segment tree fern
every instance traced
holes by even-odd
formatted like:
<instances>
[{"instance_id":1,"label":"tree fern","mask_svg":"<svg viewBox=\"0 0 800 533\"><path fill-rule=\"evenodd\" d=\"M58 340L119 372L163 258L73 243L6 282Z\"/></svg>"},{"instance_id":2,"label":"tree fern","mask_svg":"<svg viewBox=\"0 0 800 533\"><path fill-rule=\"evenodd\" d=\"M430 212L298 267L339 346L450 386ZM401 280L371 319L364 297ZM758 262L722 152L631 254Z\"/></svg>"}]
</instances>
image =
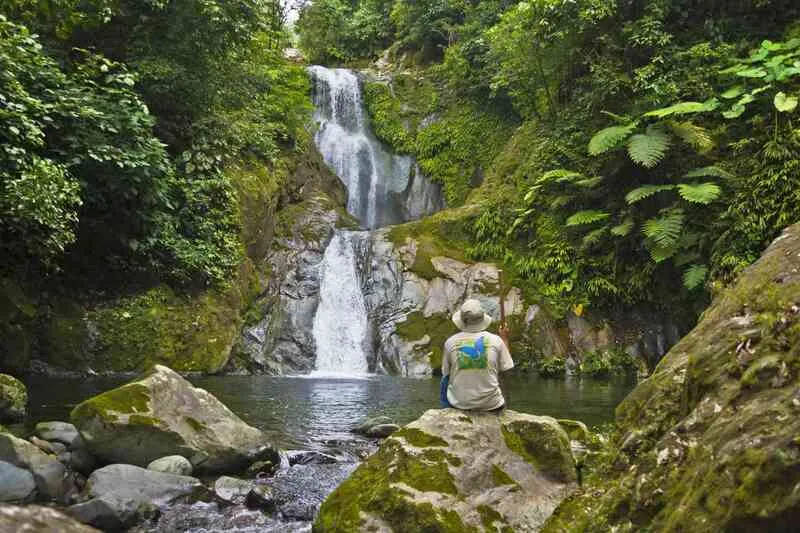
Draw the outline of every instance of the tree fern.
<instances>
[{"instance_id":1,"label":"tree fern","mask_svg":"<svg viewBox=\"0 0 800 533\"><path fill-rule=\"evenodd\" d=\"M689 171L683 176L686 178L711 177L717 177L725 179L732 179L736 177L729 172L717 166L709 166L695 169Z\"/></svg>"},{"instance_id":2,"label":"tree fern","mask_svg":"<svg viewBox=\"0 0 800 533\"><path fill-rule=\"evenodd\" d=\"M621 126L614 126L603 129L594 135L588 146L589 154L595 156L609 151L617 147L621 144L631 135L638 125L637 121L629 124Z\"/></svg>"},{"instance_id":3,"label":"tree fern","mask_svg":"<svg viewBox=\"0 0 800 533\"><path fill-rule=\"evenodd\" d=\"M633 220L628 218L618 225L611 228L610 233L615 236L623 237L630 234L634 226Z\"/></svg>"},{"instance_id":4,"label":"tree fern","mask_svg":"<svg viewBox=\"0 0 800 533\"><path fill-rule=\"evenodd\" d=\"M574 213L566 221L566 226L573 226L588 225L607 219L610 215L604 212L596 210L585 210Z\"/></svg>"},{"instance_id":5,"label":"tree fern","mask_svg":"<svg viewBox=\"0 0 800 533\"><path fill-rule=\"evenodd\" d=\"M657 126L652 125L647 128L646 133L633 135L628 142L628 151L629 155L633 161L647 168L653 168L663 159L671 144L669 135L664 130Z\"/></svg>"},{"instance_id":6,"label":"tree fern","mask_svg":"<svg viewBox=\"0 0 800 533\"><path fill-rule=\"evenodd\" d=\"M706 129L689 121L682 122L670 121L668 125L671 131L680 139L700 152L705 152L713 148L714 143Z\"/></svg>"},{"instance_id":7,"label":"tree fern","mask_svg":"<svg viewBox=\"0 0 800 533\"><path fill-rule=\"evenodd\" d=\"M720 187L714 183L709 182L694 184L678 184L678 189L679 195L685 200L692 203L697 203L706 205L711 203L719 197L722 191Z\"/></svg>"},{"instance_id":8,"label":"tree fern","mask_svg":"<svg viewBox=\"0 0 800 533\"><path fill-rule=\"evenodd\" d=\"M587 178L580 180L574 182L575 185L580 187L587 188L593 188L599 185L603 180L603 176L594 176L596 177Z\"/></svg>"},{"instance_id":9,"label":"tree fern","mask_svg":"<svg viewBox=\"0 0 800 533\"><path fill-rule=\"evenodd\" d=\"M647 238L651 240L656 245L660 247L671 247L677 244L684 226L685 215L682 209L675 209L666 213L660 217L651 219L646 221L643 226L643 232Z\"/></svg>"},{"instance_id":10,"label":"tree fern","mask_svg":"<svg viewBox=\"0 0 800 533\"><path fill-rule=\"evenodd\" d=\"M558 209L570 203L574 198L573 196L569 195L560 195L553 198L550 203L550 207L553 209Z\"/></svg>"},{"instance_id":11,"label":"tree fern","mask_svg":"<svg viewBox=\"0 0 800 533\"><path fill-rule=\"evenodd\" d=\"M644 185L630 191L625 197L626 202L630 205L645 199L659 192L675 189L675 185Z\"/></svg>"},{"instance_id":12,"label":"tree fern","mask_svg":"<svg viewBox=\"0 0 800 533\"><path fill-rule=\"evenodd\" d=\"M708 275L708 267L705 265L693 264L684 271L683 276L683 282L686 288L690 290L693 290L703 285Z\"/></svg>"},{"instance_id":13,"label":"tree fern","mask_svg":"<svg viewBox=\"0 0 800 533\"><path fill-rule=\"evenodd\" d=\"M653 110L644 114L645 117L664 118L668 116L693 114L712 111L720 105L717 99L712 99L705 102L681 102L665 108Z\"/></svg>"}]
</instances>

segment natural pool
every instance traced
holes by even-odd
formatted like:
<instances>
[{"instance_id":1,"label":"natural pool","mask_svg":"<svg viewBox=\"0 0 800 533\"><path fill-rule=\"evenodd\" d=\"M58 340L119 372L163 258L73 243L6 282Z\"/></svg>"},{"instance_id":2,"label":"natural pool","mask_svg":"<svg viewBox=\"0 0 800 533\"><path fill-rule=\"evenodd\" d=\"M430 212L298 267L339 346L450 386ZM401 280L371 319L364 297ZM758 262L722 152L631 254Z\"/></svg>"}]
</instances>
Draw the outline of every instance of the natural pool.
<instances>
[{"instance_id":1,"label":"natural pool","mask_svg":"<svg viewBox=\"0 0 800 533\"><path fill-rule=\"evenodd\" d=\"M327 378L248 376L190 377L193 383L210 391L247 422L265 431L278 446L285 448L323 449L353 438L349 431L367 416L386 415L403 424L412 421L427 409L438 407L439 379L412 379L383 376L371 376L363 378ZM631 379L619 378L604 380L584 378L544 379L532 374L510 375L508 384L510 408L521 411L579 420L590 426L596 426L612 420L614 408L636 383ZM79 379L32 377L27 380L30 395L29 423L45 420L68 420L71 408L82 400L126 382L125 378L96 377Z\"/></svg>"}]
</instances>

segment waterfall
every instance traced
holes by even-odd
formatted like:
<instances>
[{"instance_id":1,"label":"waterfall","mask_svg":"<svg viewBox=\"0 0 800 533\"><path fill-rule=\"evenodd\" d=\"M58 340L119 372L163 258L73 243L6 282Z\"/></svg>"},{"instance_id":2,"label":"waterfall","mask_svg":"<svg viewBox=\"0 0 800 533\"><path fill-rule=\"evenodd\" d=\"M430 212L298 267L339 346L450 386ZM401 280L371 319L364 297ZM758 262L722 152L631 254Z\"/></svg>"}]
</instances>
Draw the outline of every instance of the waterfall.
<instances>
[{"instance_id":1,"label":"waterfall","mask_svg":"<svg viewBox=\"0 0 800 533\"><path fill-rule=\"evenodd\" d=\"M381 143L371 130L358 76L350 70L311 66L309 70L313 84L314 119L316 123L315 142L326 163L344 183L348 191L348 212L357 218L364 229L374 229L423 217L443 208L441 188L422 175L414 159L410 156L394 154ZM370 325L361 285L357 249L370 235L365 232L337 231L324 254L320 272L321 280L319 303L313 322L313 335L316 347L316 375L355 375L367 373L370 348Z\"/></svg>"},{"instance_id":2,"label":"waterfall","mask_svg":"<svg viewBox=\"0 0 800 533\"><path fill-rule=\"evenodd\" d=\"M368 317L359 279L356 254L356 246L365 235L361 232L337 231L325 251L321 267L320 299L313 325L313 335L315 340L317 353L316 362L316 374L327 375L331 374L350 375L364 374L368 372L366 343L368 335Z\"/></svg>"},{"instance_id":3,"label":"waterfall","mask_svg":"<svg viewBox=\"0 0 800 533\"><path fill-rule=\"evenodd\" d=\"M379 141L371 130L362 95L360 80L354 72L346 69L331 69L313 65L309 70L313 83L314 119L318 128L315 134L315 143L327 164L340 178L348 189L348 211L360 221L363 227L371 229L403 222L434 213L443 207L441 188L422 175L412 157L392 153Z\"/></svg>"}]
</instances>

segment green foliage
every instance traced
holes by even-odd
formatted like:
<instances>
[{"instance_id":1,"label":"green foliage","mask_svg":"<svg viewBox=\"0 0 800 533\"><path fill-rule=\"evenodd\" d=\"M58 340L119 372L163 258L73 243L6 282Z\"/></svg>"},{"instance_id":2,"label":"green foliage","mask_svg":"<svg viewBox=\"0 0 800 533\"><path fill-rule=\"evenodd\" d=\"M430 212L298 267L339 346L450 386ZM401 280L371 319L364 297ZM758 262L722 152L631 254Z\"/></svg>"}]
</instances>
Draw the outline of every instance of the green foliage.
<instances>
[{"instance_id":1,"label":"green foliage","mask_svg":"<svg viewBox=\"0 0 800 533\"><path fill-rule=\"evenodd\" d=\"M635 371L637 362L635 357L620 349L614 350L598 350L585 354L579 368L581 373L598 377L603 376L607 376L613 373L625 373Z\"/></svg>"},{"instance_id":2,"label":"green foliage","mask_svg":"<svg viewBox=\"0 0 800 533\"><path fill-rule=\"evenodd\" d=\"M574 214L567 218L566 223L567 226L576 226L593 224L600 221L606 220L610 215L607 213L595 210L587 210L585 211L581 211Z\"/></svg>"},{"instance_id":3,"label":"green foliage","mask_svg":"<svg viewBox=\"0 0 800 533\"><path fill-rule=\"evenodd\" d=\"M693 264L684 271L683 278L683 282L685 287L690 290L696 289L702 286L706 280L708 275L708 269L707 265L703 265Z\"/></svg>"},{"instance_id":4,"label":"green foliage","mask_svg":"<svg viewBox=\"0 0 800 533\"><path fill-rule=\"evenodd\" d=\"M645 133L632 135L628 142L628 153L633 161L647 168L653 168L665 157L666 153L670 146L671 142L669 137L664 130L652 125L647 128Z\"/></svg>"},{"instance_id":5,"label":"green foliage","mask_svg":"<svg viewBox=\"0 0 800 533\"><path fill-rule=\"evenodd\" d=\"M722 191L720 187L714 183L708 182L703 183L691 184L683 183L678 185L677 188L680 196L686 201L706 205L717 199L720 195Z\"/></svg>"},{"instance_id":6,"label":"green foliage","mask_svg":"<svg viewBox=\"0 0 800 533\"><path fill-rule=\"evenodd\" d=\"M600 131L593 136L589 144L588 148L590 155L599 155L618 147L623 142L629 138L638 125L637 123L632 123L624 126L611 126Z\"/></svg>"}]
</instances>

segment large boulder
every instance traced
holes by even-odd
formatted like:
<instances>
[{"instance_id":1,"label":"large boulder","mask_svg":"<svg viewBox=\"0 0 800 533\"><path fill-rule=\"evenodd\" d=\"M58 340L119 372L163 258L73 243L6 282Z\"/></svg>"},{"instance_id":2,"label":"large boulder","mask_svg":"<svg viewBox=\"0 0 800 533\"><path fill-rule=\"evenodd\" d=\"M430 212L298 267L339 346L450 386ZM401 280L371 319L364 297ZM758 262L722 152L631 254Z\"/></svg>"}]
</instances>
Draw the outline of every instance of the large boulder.
<instances>
[{"instance_id":1,"label":"large boulder","mask_svg":"<svg viewBox=\"0 0 800 533\"><path fill-rule=\"evenodd\" d=\"M702 316L697 326L666 355L649 378L641 382L617 408L615 433L605 462L588 477L585 489L563 504L547 524L546 531L639 531L702 532L733 531L783 532L796 530L800 513L800 308L800 224L796 224L774 241L759 261L742 273L737 283L721 292Z\"/></svg>"},{"instance_id":2,"label":"large boulder","mask_svg":"<svg viewBox=\"0 0 800 533\"><path fill-rule=\"evenodd\" d=\"M0 374L0 422L13 421L21 420L25 416L28 398L26 386L17 379L7 374Z\"/></svg>"},{"instance_id":3,"label":"large boulder","mask_svg":"<svg viewBox=\"0 0 800 533\"><path fill-rule=\"evenodd\" d=\"M97 529L87 526L64 514L52 508L40 506L29 506L1 505L0 510L0 531L7 532L44 533L48 532L69 533L101 533Z\"/></svg>"},{"instance_id":4,"label":"large boulder","mask_svg":"<svg viewBox=\"0 0 800 533\"><path fill-rule=\"evenodd\" d=\"M75 449L83 446L81 438L77 430L73 424L58 421L38 422L35 427L35 433L38 437L47 441L52 441L59 442L67 446L68 449Z\"/></svg>"},{"instance_id":5,"label":"large boulder","mask_svg":"<svg viewBox=\"0 0 800 533\"><path fill-rule=\"evenodd\" d=\"M375 454L359 467L322 505L314 529L320 533L364 531L426 531L455 532L498 528L519 531L536 531L553 510L575 488L576 472L567 434L553 418L507 411L500 414L463 412L453 409L428 411L419 419L390 436Z\"/></svg>"},{"instance_id":6,"label":"large boulder","mask_svg":"<svg viewBox=\"0 0 800 533\"><path fill-rule=\"evenodd\" d=\"M144 466L159 458L170 455L181 455L190 460L196 472L218 472L237 471L246 468L258 454L264 455L264 437L259 430L248 425L208 392L196 387L167 367L157 365L147 376L92 398L80 404L72 411L71 418L92 454L105 462L121 462ZM266 449L267 455L278 455L272 449Z\"/></svg>"},{"instance_id":7,"label":"large boulder","mask_svg":"<svg viewBox=\"0 0 800 533\"><path fill-rule=\"evenodd\" d=\"M199 480L191 477L153 471L126 464L113 464L95 471L88 479L86 493L90 500L71 506L67 512L82 522L90 524L105 530L121 530L156 514L158 510L180 500L207 497L207 490Z\"/></svg>"},{"instance_id":8,"label":"large boulder","mask_svg":"<svg viewBox=\"0 0 800 533\"><path fill-rule=\"evenodd\" d=\"M34 497L36 486L33 476L29 471L18 467L10 463L4 461L0 461L0 502L17 502L30 500Z\"/></svg>"},{"instance_id":9,"label":"large boulder","mask_svg":"<svg viewBox=\"0 0 800 533\"><path fill-rule=\"evenodd\" d=\"M30 442L16 437L8 433L0 433L0 460L31 472L40 498L45 499L59 500L63 498L67 490L66 477L66 470L64 466L55 456L47 454Z\"/></svg>"}]
</instances>

